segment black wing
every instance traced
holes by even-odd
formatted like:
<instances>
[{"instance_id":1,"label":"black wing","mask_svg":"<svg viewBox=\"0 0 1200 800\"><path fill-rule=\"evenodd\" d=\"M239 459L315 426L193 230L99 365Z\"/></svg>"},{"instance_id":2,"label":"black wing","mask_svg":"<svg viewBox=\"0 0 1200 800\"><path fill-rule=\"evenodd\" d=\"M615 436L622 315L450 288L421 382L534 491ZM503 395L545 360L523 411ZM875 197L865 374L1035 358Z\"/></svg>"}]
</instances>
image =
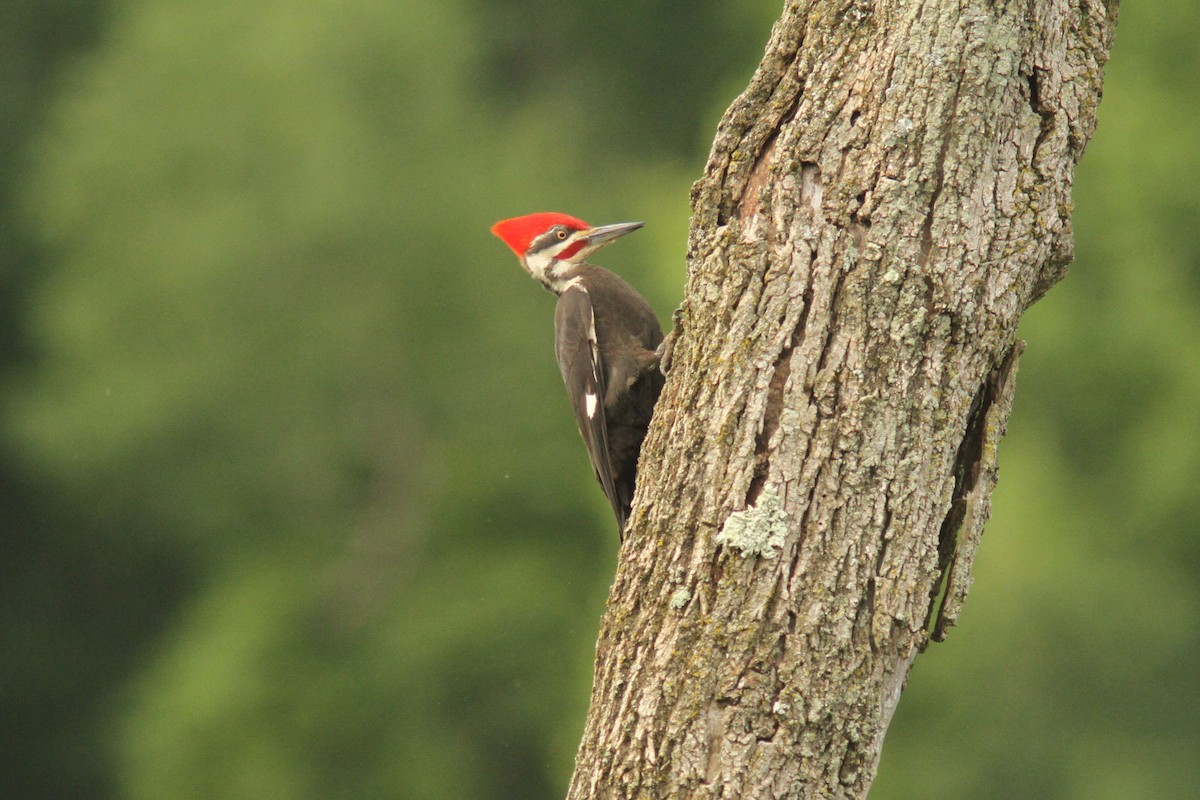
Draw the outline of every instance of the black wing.
<instances>
[{"instance_id":1,"label":"black wing","mask_svg":"<svg viewBox=\"0 0 1200 800\"><path fill-rule=\"evenodd\" d=\"M625 507L618 494L610 461L607 426L604 404L606 394L605 371L597 340L593 305L586 289L581 286L572 286L561 294L556 307L556 355L576 420L598 480L613 508L621 532L627 520Z\"/></svg>"}]
</instances>

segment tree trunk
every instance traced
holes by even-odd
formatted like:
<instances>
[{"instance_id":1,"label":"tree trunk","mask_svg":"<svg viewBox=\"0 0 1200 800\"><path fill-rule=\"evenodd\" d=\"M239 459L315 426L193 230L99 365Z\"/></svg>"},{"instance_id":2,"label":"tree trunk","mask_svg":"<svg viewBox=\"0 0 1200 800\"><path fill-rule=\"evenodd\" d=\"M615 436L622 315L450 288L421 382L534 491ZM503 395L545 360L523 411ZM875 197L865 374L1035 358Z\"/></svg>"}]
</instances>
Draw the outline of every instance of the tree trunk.
<instances>
[{"instance_id":1,"label":"tree trunk","mask_svg":"<svg viewBox=\"0 0 1200 800\"><path fill-rule=\"evenodd\" d=\"M591 707L569 798L863 798L873 779L885 732L915 655L954 624L970 581L971 564L987 515L1021 344L1016 334L1020 314L1063 275L1072 253L1070 192L1074 167L1093 131L1117 0L790 0L772 34L761 66L720 124L704 176L694 187L686 299L677 314L669 378L642 454L638 497L600 634Z\"/></svg>"}]
</instances>

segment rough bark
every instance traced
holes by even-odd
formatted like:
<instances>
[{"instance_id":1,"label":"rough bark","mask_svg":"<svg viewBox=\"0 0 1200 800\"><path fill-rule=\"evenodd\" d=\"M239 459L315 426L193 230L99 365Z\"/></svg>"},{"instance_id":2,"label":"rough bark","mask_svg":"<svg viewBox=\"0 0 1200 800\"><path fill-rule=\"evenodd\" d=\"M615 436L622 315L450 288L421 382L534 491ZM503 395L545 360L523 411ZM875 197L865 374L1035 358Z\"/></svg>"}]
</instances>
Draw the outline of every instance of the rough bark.
<instances>
[{"instance_id":1,"label":"rough bark","mask_svg":"<svg viewBox=\"0 0 1200 800\"><path fill-rule=\"evenodd\" d=\"M914 657L930 639L942 639L960 611L996 477L996 449L1008 416L1021 343L1015 335L1020 314L1063 275L1072 253L1070 192L1074 168L1093 130L1117 3L1094 0L796 0L788 2L753 80L720 124L704 176L694 186L686 300L677 313L670 375L642 455L637 501L601 630L591 706L569 798L863 798L869 789L888 724Z\"/></svg>"}]
</instances>

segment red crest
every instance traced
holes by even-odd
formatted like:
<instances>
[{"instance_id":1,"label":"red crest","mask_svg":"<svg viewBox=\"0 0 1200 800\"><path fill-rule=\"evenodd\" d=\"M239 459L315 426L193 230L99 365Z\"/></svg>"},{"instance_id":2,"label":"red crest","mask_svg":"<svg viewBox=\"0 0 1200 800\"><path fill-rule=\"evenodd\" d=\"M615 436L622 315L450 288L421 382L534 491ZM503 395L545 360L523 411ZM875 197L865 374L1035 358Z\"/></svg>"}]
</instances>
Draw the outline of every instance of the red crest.
<instances>
[{"instance_id":1,"label":"red crest","mask_svg":"<svg viewBox=\"0 0 1200 800\"><path fill-rule=\"evenodd\" d=\"M562 225L573 231L586 229L590 227L587 223L579 219L565 214L553 212L543 212L503 220L491 226L491 232L507 244L519 258L523 258L534 238L540 235L556 225Z\"/></svg>"}]
</instances>

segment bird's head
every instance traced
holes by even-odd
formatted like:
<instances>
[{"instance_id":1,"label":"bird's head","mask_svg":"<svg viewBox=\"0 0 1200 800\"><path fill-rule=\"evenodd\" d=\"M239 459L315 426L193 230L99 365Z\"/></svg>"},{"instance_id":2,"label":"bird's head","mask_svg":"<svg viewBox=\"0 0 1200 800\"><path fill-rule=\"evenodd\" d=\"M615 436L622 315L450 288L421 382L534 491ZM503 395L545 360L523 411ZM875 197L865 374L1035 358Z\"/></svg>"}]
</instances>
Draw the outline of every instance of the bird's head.
<instances>
[{"instance_id":1,"label":"bird's head","mask_svg":"<svg viewBox=\"0 0 1200 800\"><path fill-rule=\"evenodd\" d=\"M532 214L501 221L492 226L490 231L509 246L529 273L549 288L557 292L568 278L567 274L572 266L581 263L589 256L614 240L643 226L642 222L621 223L594 227L579 219L565 214L549 212Z\"/></svg>"}]
</instances>

